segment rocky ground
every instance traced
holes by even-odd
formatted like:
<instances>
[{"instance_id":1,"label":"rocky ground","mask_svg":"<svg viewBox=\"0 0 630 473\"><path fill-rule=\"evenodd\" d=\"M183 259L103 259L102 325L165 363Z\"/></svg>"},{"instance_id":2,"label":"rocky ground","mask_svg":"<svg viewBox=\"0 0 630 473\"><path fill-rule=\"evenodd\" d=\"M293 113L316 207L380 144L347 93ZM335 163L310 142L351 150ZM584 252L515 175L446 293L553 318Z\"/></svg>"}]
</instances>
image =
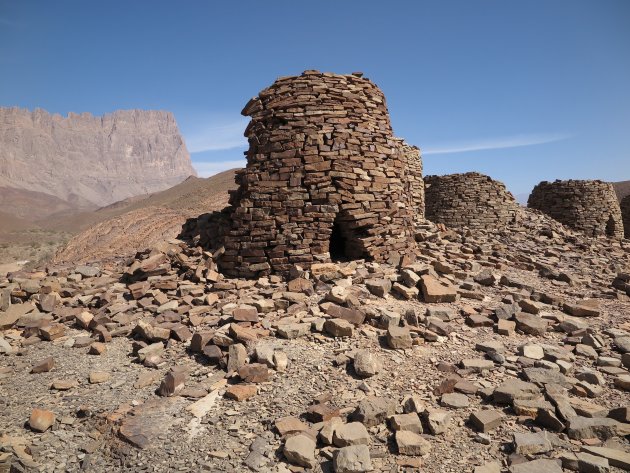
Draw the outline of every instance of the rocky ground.
<instances>
[{"instance_id":1,"label":"rocky ground","mask_svg":"<svg viewBox=\"0 0 630 473\"><path fill-rule=\"evenodd\" d=\"M576 471L598 472L630 470L630 243L584 238L536 212L524 211L523 220L502 232L458 232L428 225L420 229L418 262L402 268L359 261L315 264L308 272L296 267L286 282L275 276L252 281L225 279L217 271L214 254L175 241L163 242L129 260L106 260L90 266L54 266L41 271L10 273L0 286L0 471L190 471L329 472L406 471L491 473L510 470L515 473Z\"/></svg>"},{"instance_id":2,"label":"rocky ground","mask_svg":"<svg viewBox=\"0 0 630 473\"><path fill-rule=\"evenodd\" d=\"M8 232L4 232L4 227L0 227L0 274L4 275L8 272L3 270L4 265L15 265L17 262L21 268L26 265L29 267L35 267L43 262L51 259L53 255L67 243L71 235L65 232L39 229L21 229Z\"/></svg>"}]
</instances>

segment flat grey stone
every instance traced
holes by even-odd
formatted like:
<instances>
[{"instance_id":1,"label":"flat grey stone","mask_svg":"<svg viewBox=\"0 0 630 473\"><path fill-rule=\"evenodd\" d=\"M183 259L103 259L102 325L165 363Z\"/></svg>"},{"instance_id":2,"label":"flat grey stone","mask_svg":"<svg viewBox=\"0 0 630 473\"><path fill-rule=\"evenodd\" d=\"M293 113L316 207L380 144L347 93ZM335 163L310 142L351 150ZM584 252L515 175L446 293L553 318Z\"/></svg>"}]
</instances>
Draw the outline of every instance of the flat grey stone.
<instances>
[{"instance_id":1,"label":"flat grey stone","mask_svg":"<svg viewBox=\"0 0 630 473\"><path fill-rule=\"evenodd\" d=\"M468 407L470 402L468 396L458 393L447 393L442 395L441 400L441 405L455 409L459 409Z\"/></svg>"},{"instance_id":2,"label":"flat grey stone","mask_svg":"<svg viewBox=\"0 0 630 473\"><path fill-rule=\"evenodd\" d=\"M523 371L525 378L529 381L540 385L549 384L557 384L566 388L570 388L573 384L571 380L561 373L543 368L531 367L533 368L525 368Z\"/></svg>"},{"instance_id":3,"label":"flat grey stone","mask_svg":"<svg viewBox=\"0 0 630 473\"><path fill-rule=\"evenodd\" d=\"M335 452L333 459L333 466L335 473L363 473L372 471L373 467L371 461L369 450L366 445L356 445L344 447Z\"/></svg>"},{"instance_id":4,"label":"flat grey stone","mask_svg":"<svg viewBox=\"0 0 630 473\"><path fill-rule=\"evenodd\" d=\"M510 473L563 473L563 471L559 461L546 459L539 459L518 464L510 465Z\"/></svg>"},{"instance_id":5,"label":"flat grey stone","mask_svg":"<svg viewBox=\"0 0 630 473\"><path fill-rule=\"evenodd\" d=\"M609 463L607 459L603 457L597 456L584 452L580 452L576 454L578 461L578 471L581 473L608 473L610 469Z\"/></svg>"},{"instance_id":6,"label":"flat grey stone","mask_svg":"<svg viewBox=\"0 0 630 473\"><path fill-rule=\"evenodd\" d=\"M553 448L552 444L549 438L547 437L546 432L538 432L536 433L517 433L513 434L513 441L516 453L522 455L531 455L548 452Z\"/></svg>"},{"instance_id":7,"label":"flat grey stone","mask_svg":"<svg viewBox=\"0 0 630 473\"><path fill-rule=\"evenodd\" d=\"M617 428L619 423L613 419L601 417L594 417L590 418L580 416L569 419L567 426L567 435L572 439L578 440L588 438L599 438L603 440L606 440L617 435Z\"/></svg>"},{"instance_id":8,"label":"flat grey stone","mask_svg":"<svg viewBox=\"0 0 630 473\"><path fill-rule=\"evenodd\" d=\"M610 465L616 467L629 471L630 471L630 453L620 450L606 447L588 446L583 446L582 450L593 455L599 456L607 459Z\"/></svg>"}]
</instances>

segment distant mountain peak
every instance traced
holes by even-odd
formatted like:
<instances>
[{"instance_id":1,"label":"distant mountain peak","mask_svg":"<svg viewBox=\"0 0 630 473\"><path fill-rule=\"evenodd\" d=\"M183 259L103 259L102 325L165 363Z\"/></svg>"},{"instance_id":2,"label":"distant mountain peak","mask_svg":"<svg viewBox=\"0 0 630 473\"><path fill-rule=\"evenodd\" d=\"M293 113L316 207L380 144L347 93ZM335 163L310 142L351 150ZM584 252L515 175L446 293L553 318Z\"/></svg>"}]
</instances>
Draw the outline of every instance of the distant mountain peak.
<instances>
[{"instance_id":1,"label":"distant mountain peak","mask_svg":"<svg viewBox=\"0 0 630 473\"><path fill-rule=\"evenodd\" d=\"M39 192L55 196L76 206L104 206L129 197L164 190L196 174L172 112L157 110L119 110L99 116L88 113L70 113L65 117L39 109L32 111L16 107L0 107L0 186Z\"/></svg>"}]
</instances>

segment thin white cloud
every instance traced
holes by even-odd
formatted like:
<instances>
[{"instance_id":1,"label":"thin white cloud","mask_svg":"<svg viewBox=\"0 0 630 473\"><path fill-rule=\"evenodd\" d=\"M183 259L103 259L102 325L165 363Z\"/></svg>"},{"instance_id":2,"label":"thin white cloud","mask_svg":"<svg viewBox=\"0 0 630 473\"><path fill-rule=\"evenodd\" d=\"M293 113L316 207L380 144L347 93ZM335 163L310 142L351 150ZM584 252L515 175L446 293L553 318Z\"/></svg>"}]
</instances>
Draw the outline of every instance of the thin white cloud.
<instances>
[{"instance_id":1,"label":"thin white cloud","mask_svg":"<svg viewBox=\"0 0 630 473\"><path fill-rule=\"evenodd\" d=\"M214 120L204 125L185 135L187 147L190 153L194 153L210 151L225 150L239 148L247 146L247 139L242 135L248 123L247 117L240 120L228 123L218 123Z\"/></svg>"},{"instance_id":2,"label":"thin white cloud","mask_svg":"<svg viewBox=\"0 0 630 473\"><path fill-rule=\"evenodd\" d=\"M197 162L193 161L193 166L200 177L208 177L233 168L243 168L246 164L246 160L245 158L237 160L209 161L199 161Z\"/></svg>"},{"instance_id":3,"label":"thin white cloud","mask_svg":"<svg viewBox=\"0 0 630 473\"><path fill-rule=\"evenodd\" d=\"M458 142L430 147L422 148L422 156L432 155L462 153L475 151L512 148L550 143L565 140L573 136L565 133L543 133L541 134L526 134L507 137L486 139L467 142Z\"/></svg>"}]
</instances>

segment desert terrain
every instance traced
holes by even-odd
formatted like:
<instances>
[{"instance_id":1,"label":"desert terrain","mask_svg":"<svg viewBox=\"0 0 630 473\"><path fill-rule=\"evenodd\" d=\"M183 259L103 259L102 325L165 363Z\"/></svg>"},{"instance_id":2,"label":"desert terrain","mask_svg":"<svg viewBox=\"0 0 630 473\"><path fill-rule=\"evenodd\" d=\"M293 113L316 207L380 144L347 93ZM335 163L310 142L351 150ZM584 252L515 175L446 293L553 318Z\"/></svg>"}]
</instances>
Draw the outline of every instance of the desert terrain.
<instances>
[{"instance_id":1,"label":"desert terrain","mask_svg":"<svg viewBox=\"0 0 630 473\"><path fill-rule=\"evenodd\" d=\"M35 193L38 199L34 199L31 193L26 194L22 208L32 208L38 210L31 215L25 210L18 215L0 212L0 269L24 265L31 267L41 266L51 260L72 260L78 262L105 255L131 255L146 243L176 236L187 218L195 217L207 211L219 210L227 204L227 190L235 187L233 171L225 171L209 178L190 177L182 183L161 192L136 196L101 208L79 211L66 205L62 201ZM7 188L4 194L5 202L16 202L15 194L24 195L24 191ZM60 206L59 210L55 212L55 205Z\"/></svg>"},{"instance_id":2,"label":"desert terrain","mask_svg":"<svg viewBox=\"0 0 630 473\"><path fill-rule=\"evenodd\" d=\"M0 1L0 473L630 473L630 19L630 0L453 0L296 2L226 1Z\"/></svg>"},{"instance_id":3,"label":"desert terrain","mask_svg":"<svg viewBox=\"0 0 630 473\"><path fill-rule=\"evenodd\" d=\"M424 257L403 269L361 261L318 264L285 280L270 276L249 281L220 277L210 255L176 240L160 243L130 259L107 259L85 266L63 265L51 272L15 272L3 283L2 346L4 357L1 382L5 460L38 471L427 471L432 472L499 471L507 465L514 472L575 470L606 463L608 471L628 470L628 429L629 275L620 271L630 263L628 241L612 244L605 239L588 239L537 212L525 209L519 223L499 233L456 231L428 224L417 235ZM339 450L351 455L339 459Z\"/></svg>"},{"instance_id":4,"label":"desert terrain","mask_svg":"<svg viewBox=\"0 0 630 473\"><path fill-rule=\"evenodd\" d=\"M520 207L504 185L478 173L422 178L419 150L390 135L387 111L374 86L357 73L342 77L307 70L300 78L278 79L278 94L290 92L283 81L311 80L312 90L347 81L375 92L329 94L358 123L377 108L382 122L375 131L359 126L342 135L348 143L362 143L364 155L350 157L341 143L298 141L305 120L272 121L270 126L252 126L247 169L227 171L207 179L191 177L167 190L133 197L99 208L68 212L61 204L55 218L2 215L15 242L24 243L29 232L51 240L39 251L6 253L6 261L27 255L34 263L9 267L0 279L0 471L87 471L332 472L529 473L630 471L630 241L620 234L621 214L613 186L599 181L565 181L541 188L534 204L567 221L567 226L538 209ZM249 102L244 112L263 122L265 106L288 106L268 92ZM295 143L316 149L301 170ZM337 123L338 113L328 111L310 115ZM277 141L286 140L287 151L276 152ZM360 158L363 168L345 161Z\"/></svg>"}]
</instances>

